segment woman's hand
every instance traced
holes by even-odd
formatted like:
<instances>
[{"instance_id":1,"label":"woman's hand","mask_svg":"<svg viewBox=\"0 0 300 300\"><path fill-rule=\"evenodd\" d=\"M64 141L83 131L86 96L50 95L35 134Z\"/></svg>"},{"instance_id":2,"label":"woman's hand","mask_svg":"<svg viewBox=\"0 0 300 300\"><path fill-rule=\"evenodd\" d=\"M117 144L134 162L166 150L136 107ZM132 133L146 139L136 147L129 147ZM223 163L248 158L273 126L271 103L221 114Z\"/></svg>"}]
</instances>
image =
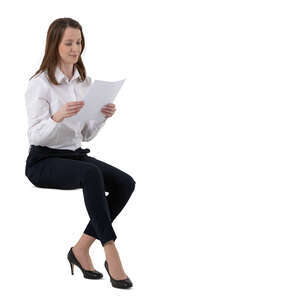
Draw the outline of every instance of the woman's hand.
<instances>
[{"instance_id":1,"label":"woman's hand","mask_svg":"<svg viewBox=\"0 0 300 300\"><path fill-rule=\"evenodd\" d=\"M84 101L71 101L66 103L51 117L54 121L59 122L61 122L66 118L70 117L76 114L80 111L84 104Z\"/></svg>"},{"instance_id":2,"label":"woman's hand","mask_svg":"<svg viewBox=\"0 0 300 300\"><path fill-rule=\"evenodd\" d=\"M106 117L107 118L112 116L115 112L116 111L115 104L110 103L108 104L103 106L101 110L101 111Z\"/></svg>"},{"instance_id":3,"label":"woman's hand","mask_svg":"<svg viewBox=\"0 0 300 300\"><path fill-rule=\"evenodd\" d=\"M70 101L65 104L51 117L54 121L58 122L62 122L64 119L72 116L76 114L80 111L84 104L84 101ZM115 113L116 109L114 104L110 103L108 104L103 106L101 110L101 111L105 116L106 118L110 117Z\"/></svg>"}]
</instances>

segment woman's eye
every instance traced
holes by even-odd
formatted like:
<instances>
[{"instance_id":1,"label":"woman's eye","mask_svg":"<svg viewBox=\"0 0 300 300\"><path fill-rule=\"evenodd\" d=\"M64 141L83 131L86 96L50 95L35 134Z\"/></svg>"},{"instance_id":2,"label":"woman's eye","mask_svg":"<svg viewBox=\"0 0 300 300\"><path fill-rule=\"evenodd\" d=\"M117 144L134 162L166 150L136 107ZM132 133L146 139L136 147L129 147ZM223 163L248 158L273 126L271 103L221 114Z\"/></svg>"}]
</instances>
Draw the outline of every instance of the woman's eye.
<instances>
[{"instance_id":1,"label":"woman's eye","mask_svg":"<svg viewBox=\"0 0 300 300\"><path fill-rule=\"evenodd\" d=\"M70 46L73 44L66 44L64 45ZM80 43L80 42L76 44L78 45L82 44Z\"/></svg>"}]
</instances>

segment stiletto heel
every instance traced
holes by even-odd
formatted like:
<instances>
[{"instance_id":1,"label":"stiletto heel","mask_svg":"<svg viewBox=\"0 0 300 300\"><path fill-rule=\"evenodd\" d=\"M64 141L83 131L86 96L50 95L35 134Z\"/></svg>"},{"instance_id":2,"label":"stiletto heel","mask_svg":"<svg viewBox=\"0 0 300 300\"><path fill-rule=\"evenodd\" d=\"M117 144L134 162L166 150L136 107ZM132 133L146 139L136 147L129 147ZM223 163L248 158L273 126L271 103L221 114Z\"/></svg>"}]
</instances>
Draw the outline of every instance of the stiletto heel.
<instances>
[{"instance_id":1,"label":"stiletto heel","mask_svg":"<svg viewBox=\"0 0 300 300\"><path fill-rule=\"evenodd\" d=\"M81 265L75 256L72 250L73 247L71 247L68 253L67 257L69 262L70 262L71 270L72 275L74 275L74 264L79 267L83 274L84 278L91 279L101 279L103 276L103 274L96 270L85 270Z\"/></svg>"},{"instance_id":2,"label":"stiletto heel","mask_svg":"<svg viewBox=\"0 0 300 300\"><path fill-rule=\"evenodd\" d=\"M111 276L108 269L108 264L106 260L105 259L104 265L110 278L111 283L113 287L117 288L126 289L132 287L133 285L129 277L128 277L125 279L121 280L117 280L112 277Z\"/></svg>"},{"instance_id":3,"label":"stiletto heel","mask_svg":"<svg viewBox=\"0 0 300 300\"><path fill-rule=\"evenodd\" d=\"M74 263L73 265L70 261L71 273L73 276L74 274Z\"/></svg>"}]
</instances>

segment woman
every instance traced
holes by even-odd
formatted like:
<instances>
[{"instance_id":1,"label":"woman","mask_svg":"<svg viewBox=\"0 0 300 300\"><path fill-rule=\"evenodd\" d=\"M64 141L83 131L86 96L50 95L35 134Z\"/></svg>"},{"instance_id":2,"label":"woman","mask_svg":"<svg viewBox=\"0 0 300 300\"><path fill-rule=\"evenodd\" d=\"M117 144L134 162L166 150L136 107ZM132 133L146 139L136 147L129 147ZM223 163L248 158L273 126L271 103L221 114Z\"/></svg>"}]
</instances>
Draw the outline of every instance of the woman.
<instances>
[{"instance_id":1,"label":"woman","mask_svg":"<svg viewBox=\"0 0 300 300\"><path fill-rule=\"evenodd\" d=\"M44 58L38 71L30 78L25 97L29 124L28 133L30 148L26 163L25 173L28 178L35 186L43 188L68 189L82 188L85 204L90 220L78 242L70 250L67 256L73 273L74 264L79 267L86 279L100 279L104 275L94 269L89 253L89 249L95 239L99 239L104 249L106 258L104 265L109 275L112 286L119 288L128 288L132 286L132 282L124 271L115 245L116 235L112 226L113 221L126 204L135 188L135 181L130 175L106 163L88 155L90 149L81 149L81 141L89 141L94 138L107 119L113 115L116 109L114 104L108 104L99 109L99 114L102 113L106 116L103 122L92 120L84 123L71 121L70 117L78 113L84 105L84 101L79 101L86 93L91 83L91 78L87 76L81 56L84 49L85 43L81 25L76 21L70 18L61 18L54 21L48 29ZM110 194L105 196L105 191Z\"/></svg>"}]
</instances>

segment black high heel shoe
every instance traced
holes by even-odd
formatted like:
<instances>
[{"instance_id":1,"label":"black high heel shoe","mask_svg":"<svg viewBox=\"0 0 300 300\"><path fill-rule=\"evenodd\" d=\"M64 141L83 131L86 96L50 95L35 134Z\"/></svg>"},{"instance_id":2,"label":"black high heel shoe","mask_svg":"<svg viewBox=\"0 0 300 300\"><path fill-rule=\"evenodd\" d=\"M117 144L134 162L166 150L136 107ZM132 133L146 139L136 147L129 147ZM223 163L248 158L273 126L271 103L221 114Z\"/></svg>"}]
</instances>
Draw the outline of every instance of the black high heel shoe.
<instances>
[{"instance_id":1,"label":"black high heel shoe","mask_svg":"<svg viewBox=\"0 0 300 300\"><path fill-rule=\"evenodd\" d=\"M106 260L105 261L104 265L109 275L112 286L116 288L126 289L132 287L133 285L131 281L128 276L126 279L121 280L117 280L111 277L111 276L108 269L108 264Z\"/></svg>"},{"instance_id":2,"label":"black high heel shoe","mask_svg":"<svg viewBox=\"0 0 300 300\"><path fill-rule=\"evenodd\" d=\"M101 279L103 276L104 275L96 270L85 270L81 265L75 256L72 250L73 247L71 247L68 253L67 257L70 264L71 270L71 274L74 275L74 264L79 267L83 274L84 278L91 279Z\"/></svg>"}]
</instances>

